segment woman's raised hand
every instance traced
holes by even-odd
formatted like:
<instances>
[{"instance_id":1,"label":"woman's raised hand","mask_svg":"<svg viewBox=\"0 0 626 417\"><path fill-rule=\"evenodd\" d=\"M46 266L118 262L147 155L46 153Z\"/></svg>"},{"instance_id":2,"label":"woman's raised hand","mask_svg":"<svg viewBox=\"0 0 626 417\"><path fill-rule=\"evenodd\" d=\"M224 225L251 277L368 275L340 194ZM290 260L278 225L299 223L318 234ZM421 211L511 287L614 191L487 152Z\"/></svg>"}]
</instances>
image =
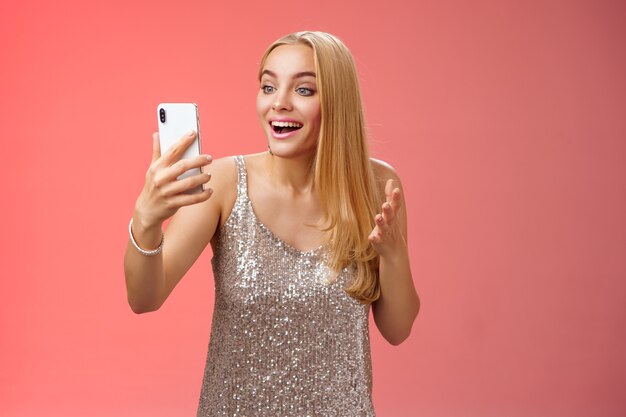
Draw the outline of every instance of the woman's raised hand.
<instances>
[{"instance_id":1,"label":"woman's raised hand","mask_svg":"<svg viewBox=\"0 0 626 417\"><path fill-rule=\"evenodd\" d=\"M184 192L207 183L212 175L204 172L177 181L178 176L191 169L203 167L211 163L212 159L210 155L201 155L186 159L180 159L185 150L190 146L196 136L195 132L191 131L170 147L166 153L161 156L158 132L153 134L153 152L152 161L147 171L145 183L135 207L135 220L140 220L144 227L148 228L158 226L171 216L181 207L199 203L207 200L212 195L212 189L208 188L197 194L185 194Z\"/></svg>"},{"instance_id":2,"label":"woman's raised hand","mask_svg":"<svg viewBox=\"0 0 626 417\"><path fill-rule=\"evenodd\" d=\"M400 248L399 245L405 245L406 243L397 220L398 213L402 205L402 195L399 188L394 188L393 179L388 179L385 188L386 201L382 204L381 211L375 217L375 227L369 236L369 240L377 252L381 256L385 256Z\"/></svg>"}]
</instances>

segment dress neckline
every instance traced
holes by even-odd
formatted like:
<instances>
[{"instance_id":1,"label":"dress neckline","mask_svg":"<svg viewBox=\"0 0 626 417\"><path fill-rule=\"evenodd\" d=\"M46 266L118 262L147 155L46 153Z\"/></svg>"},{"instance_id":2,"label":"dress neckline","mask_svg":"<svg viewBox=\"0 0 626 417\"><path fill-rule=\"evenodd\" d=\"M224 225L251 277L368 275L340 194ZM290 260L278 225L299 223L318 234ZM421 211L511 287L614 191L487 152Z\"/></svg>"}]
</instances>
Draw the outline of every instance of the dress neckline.
<instances>
[{"instance_id":1,"label":"dress neckline","mask_svg":"<svg viewBox=\"0 0 626 417\"><path fill-rule=\"evenodd\" d=\"M295 247L281 238L269 228L266 224L261 221L255 211L254 206L248 194L247 169L244 155L240 155L236 157L240 162L237 167L238 169L238 197L243 198L249 209L253 217L254 222L258 225L260 229L264 231L268 237L278 245L284 247L289 251L301 256L310 256L317 255L325 249L328 244L324 243L312 249L302 250Z\"/></svg>"}]
</instances>

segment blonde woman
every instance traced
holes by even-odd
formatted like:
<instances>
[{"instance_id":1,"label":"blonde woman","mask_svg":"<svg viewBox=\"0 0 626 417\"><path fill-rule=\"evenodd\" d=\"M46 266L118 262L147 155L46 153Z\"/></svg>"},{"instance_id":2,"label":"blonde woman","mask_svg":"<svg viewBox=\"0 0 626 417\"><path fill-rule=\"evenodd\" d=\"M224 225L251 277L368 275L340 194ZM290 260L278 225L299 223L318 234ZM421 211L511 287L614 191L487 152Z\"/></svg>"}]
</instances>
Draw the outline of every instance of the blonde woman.
<instances>
[{"instance_id":1,"label":"blonde woman","mask_svg":"<svg viewBox=\"0 0 626 417\"><path fill-rule=\"evenodd\" d=\"M142 192L137 199L125 261L128 300L133 311L140 313L157 310L208 244L212 244L215 285L215 306L198 416L305 416L375 416L371 398L372 383L368 320L371 305L377 328L389 343L396 345L407 339L420 306L410 270L406 239L406 217L400 180L391 167L368 156L362 108L356 71L350 52L338 38L323 32L298 32L274 41L263 57L259 74L260 85L256 107L268 148L266 152L212 161L208 155L180 161L181 152L193 141L194 133L180 139L177 145L161 155L155 133L153 155ZM177 182L178 175L193 167L209 166L211 171ZM191 196L182 191L206 183L206 191ZM161 231L163 222L172 216L166 232Z\"/></svg>"}]
</instances>

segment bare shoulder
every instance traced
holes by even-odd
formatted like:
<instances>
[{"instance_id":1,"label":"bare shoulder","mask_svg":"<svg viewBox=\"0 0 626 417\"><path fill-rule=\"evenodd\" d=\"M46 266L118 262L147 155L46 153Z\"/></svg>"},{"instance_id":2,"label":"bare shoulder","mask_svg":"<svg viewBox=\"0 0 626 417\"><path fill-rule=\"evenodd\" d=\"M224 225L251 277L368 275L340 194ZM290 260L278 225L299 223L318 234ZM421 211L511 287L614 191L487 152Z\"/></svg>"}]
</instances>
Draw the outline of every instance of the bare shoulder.
<instances>
[{"instance_id":1,"label":"bare shoulder","mask_svg":"<svg viewBox=\"0 0 626 417\"><path fill-rule=\"evenodd\" d=\"M238 169L233 156L229 156L215 160L208 167L207 172L211 173L211 180L208 186L213 189L213 196L207 201L214 199L213 203L219 207L220 218L218 227L221 228L228 219L237 199L238 187ZM243 155L245 163L246 170L249 174L251 170L255 170L262 158L263 153L251 154ZM249 181L250 175L247 176Z\"/></svg>"},{"instance_id":2,"label":"bare shoulder","mask_svg":"<svg viewBox=\"0 0 626 417\"><path fill-rule=\"evenodd\" d=\"M386 178L399 179L395 169L388 163L382 160L377 159L373 158L370 158L370 162L373 170L377 178Z\"/></svg>"},{"instance_id":3,"label":"bare shoulder","mask_svg":"<svg viewBox=\"0 0 626 417\"><path fill-rule=\"evenodd\" d=\"M394 180L394 184L399 187L401 187L401 182L399 176L394 168L388 163L384 161L378 159L370 158L370 161L375 178L376 183L381 191L383 191L384 196L384 189L386 182L390 179Z\"/></svg>"},{"instance_id":4,"label":"bare shoulder","mask_svg":"<svg viewBox=\"0 0 626 417\"><path fill-rule=\"evenodd\" d=\"M400 188L400 200L396 201L400 204L397 214L398 221L403 235L406 240L407 236L407 215L404 198L404 190L398 174L392 166L384 161L370 158L372 169L374 173L376 185L383 201L391 202L391 194L393 189ZM389 180L393 180L393 188L386 189L386 185Z\"/></svg>"},{"instance_id":5,"label":"bare shoulder","mask_svg":"<svg viewBox=\"0 0 626 417\"><path fill-rule=\"evenodd\" d=\"M211 179L207 186L213 190L212 197L207 201L214 206L214 210L218 211L219 215L219 227L221 227L230 214L237 198L237 183L238 177L237 168L234 157L230 156L228 157L220 158L213 161L207 168L207 172L211 174Z\"/></svg>"},{"instance_id":6,"label":"bare shoulder","mask_svg":"<svg viewBox=\"0 0 626 417\"><path fill-rule=\"evenodd\" d=\"M208 185L214 191L214 195L224 193L228 194L228 190L236 189L237 179L237 170L234 157L230 156L213 160L211 164L206 167L206 172L211 173L211 179ZM215 191L221 191L218 193Z\"/></svg>"},{"instance_id":7,"label":"bare shoulder","mask_svg":"<svg viewBox=\"0 0 626 417\"><path fill-rule=\"evenodd\" d=\"M262 165L266 159L267 152L262 152L260 153L250 154L244 155L245 162L248 172L252 171L256 171L261 168Z\"/></svg>"}]
</instances>

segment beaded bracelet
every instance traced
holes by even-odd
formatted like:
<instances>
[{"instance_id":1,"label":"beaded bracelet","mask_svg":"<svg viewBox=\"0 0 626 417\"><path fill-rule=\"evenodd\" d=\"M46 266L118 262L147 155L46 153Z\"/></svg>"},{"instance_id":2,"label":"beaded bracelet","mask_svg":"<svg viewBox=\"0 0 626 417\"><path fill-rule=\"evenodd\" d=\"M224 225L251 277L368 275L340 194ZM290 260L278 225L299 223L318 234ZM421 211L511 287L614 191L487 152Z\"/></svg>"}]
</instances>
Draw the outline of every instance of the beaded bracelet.
<instances>
[{"instance_id":1,"label":"beaded bracelet","mask_svg":"<svg viewBox=\"0 0 626 417\"><path fill-rule=\"evenodd\" d=\"M147 251L143 249L137 244L135 240L132 232L132 228L133 218L131 218L129 225L129 233L130 239L133 245L142 255L147 256L154 256L159 254L162 250L164 243L164 236L162 232L162 235L161 240L159 245L156 249Z\"/></svg>"}]
</instances>

